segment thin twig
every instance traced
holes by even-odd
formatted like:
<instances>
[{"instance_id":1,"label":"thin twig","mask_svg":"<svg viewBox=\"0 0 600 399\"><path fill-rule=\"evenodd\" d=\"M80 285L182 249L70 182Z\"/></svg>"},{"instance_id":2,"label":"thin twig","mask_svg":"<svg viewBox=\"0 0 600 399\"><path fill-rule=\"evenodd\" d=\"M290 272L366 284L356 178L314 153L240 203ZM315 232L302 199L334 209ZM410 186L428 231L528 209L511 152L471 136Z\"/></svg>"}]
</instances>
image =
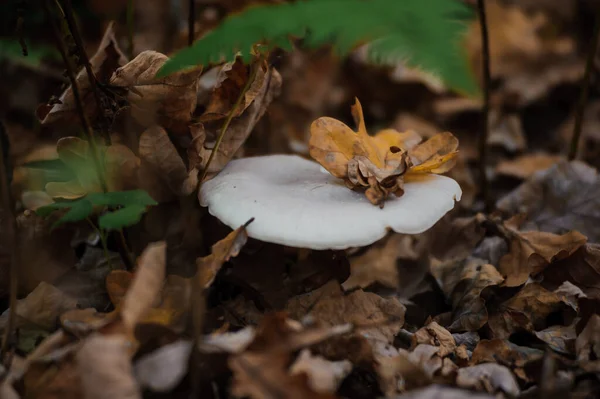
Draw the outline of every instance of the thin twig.
<instances>
[{"instance_id":1,"label":"thin twig","mask_svg":"<svg viewBox=\"0 0 600 399\"><path fill-rule=\"evenodd\" d=\"M87 74L90 85L90 88L94 96L98 109L100 109L102 116L102 134L106 145L110 145L111 141L105 117L99 90L97 83L96 77L93 71L88 57L76 22L74 16L71 0L63 0L64 7L63 8L65 18L70 31L74 39L79 58Z\"/></svg>"},{"instance_id":2,"label":"thin twig","mask_svg":"<svg viewBox=\"0 0 600 399\"><path fill-rule=\"evenodd\" d=\"M229 126L246 93L255 79L257 75L258 71L262 65L262 58L256 63L251 75L242 90L234 105L230 111L222 127L214 147L210 155L206 165L199 181L200 187L206 177L210 166L221 144Z\"/></svg>"},{"instance_id":3,"label":"thin twig","mask_svg":"<svg viewBox=\"0 0 600 399\"><path fill-rule=\"evenodd\" d=\"M7 239L3 244L12 251L10 261L10 273L9 312L8 321L2 339L1 353L2 359L7 354L14 332L16 317L18 278L17 272L18 268L18 251L17 228L9 182L5 156L9 153L8 148L3 147L5 136L4 126L0 123L0 135L4 136L0 138L0 188L2 205L7 219L6 226L0 227L6 230Z\"/></svg>"},{"instance_id":4,"label":"thin twig","mask_svg":"<svg viewBox=\"0 0 600 399\"><path fill-rule=\"evenodd\" d=\"M103 191L107 191L107 187L102 170L99 156L91 125L86 115L74 69L68 56L68 51L52 13L50 6L50 0L45 0L43 3L47 18L51 26L56 43L66 68L67 74L70 81L76 107L85 133L90 144L91 154L99 181Z\"/></svg>"},{"instance_id":5,"label":"thin twig","mask_svg":"<svg viewBox=\"0 0 600 399\"><path fill-rule=\"evenodd\" d=\"M588 99L591 74L594 68L594 61L599 41L600 33L600 9L599 7L596 17L591 46L588 51L584 75L581 84L581 89L580 98L577 107L571 144L568 159L573 160L576 158L578 150L580 138L582 130L585 107Z\"/></svg>"},{"instance_id":6,"label":"thin twig","mask_svg":"<svg viewBox=\"0 0 600 399\"><path fill-rule=\"evenodd\" d=\"M479 138L479 174L481 190L487 212L491 211L493 206L489 190L489 185L486 172L487 160L487 143L489 135L490 92L491 86L490 60L489 43L489 39L486 15L485 0L477 0L478 11L480 23L482 46L483 91L484 98L483 109L482 131Z\"/></svg>"},{"instance_id":7,"label":"thin twig","mask_svg":"<svg viewBox=\"0 0 600 399\"><path fill-rule=\"evenodd\" d=\"M134 0L128 0L126 14L127 25L128 31L128 55L130 60L132 60L134 55L134 14L135 16Z\"/></svg>"},{"instance_id":8,"label":"thin twig","mask_svg":"<svg viewBox=\"0 0 600 399\"><path fill-rule=\"evenodd\" d=\"M70 82L77 110L85 133L90 144L90 150L93 163L103 192L107 192L108 190L103 170L103 164L101 163L92 128L90 123L86 115L79 88L74 71L67 53L67 49L51 11L50 4L51 0L45 0L43 3L47 18L51 26L57 46L65 64L67 72ZM118 250L125 265L130 268L134 265L131 260L131 255L127 247L122 245L124 244L120 237L116 241Z\"/></svg>"},{"instance_id":9,"label":"thin twig","mask_svg":"<svg viewBox=\"0 0 600 399\"><path fill-rule=\"evenodd\" d=\"M189 0L188 3L189 7L188 8L188 46L192 46L193 43L195 38L195 20L196 16L195 7L195 0Z\"/></svg>"}]
</instances>

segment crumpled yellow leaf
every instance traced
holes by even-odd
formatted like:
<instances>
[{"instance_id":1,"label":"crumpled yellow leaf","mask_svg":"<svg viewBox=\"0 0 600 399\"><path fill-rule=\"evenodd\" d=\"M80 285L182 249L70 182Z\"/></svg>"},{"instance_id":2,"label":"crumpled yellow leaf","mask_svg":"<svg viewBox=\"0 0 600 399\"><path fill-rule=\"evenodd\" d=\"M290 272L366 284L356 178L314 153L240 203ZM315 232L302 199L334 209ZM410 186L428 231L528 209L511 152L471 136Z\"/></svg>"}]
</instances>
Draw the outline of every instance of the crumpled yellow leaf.
<instances>
[{"instance_id":1,"label":"crumpled yellow leaf","mask_svg":"<svg viewBox=\"0 0 600 399\"><path fill-rule=\"evenodd\" d=\"M421 138L415 131L399 132L393 129L384 129L372 137L367 133L361 103L357 100L351 111L358 129L354 131L342 122L331 117L322 117L314 121L311 127L311 137L309 143L310 155L334 176L345 180L348 187L353 189L361 187L366 188L365 195L374 204L383 207L384 200L392 193L398 196L403 195L404 175L428 173L445 173L453 167L458 153L458 140L449 132L441 133L420 144Z\"/></svg>"}]
</instances>

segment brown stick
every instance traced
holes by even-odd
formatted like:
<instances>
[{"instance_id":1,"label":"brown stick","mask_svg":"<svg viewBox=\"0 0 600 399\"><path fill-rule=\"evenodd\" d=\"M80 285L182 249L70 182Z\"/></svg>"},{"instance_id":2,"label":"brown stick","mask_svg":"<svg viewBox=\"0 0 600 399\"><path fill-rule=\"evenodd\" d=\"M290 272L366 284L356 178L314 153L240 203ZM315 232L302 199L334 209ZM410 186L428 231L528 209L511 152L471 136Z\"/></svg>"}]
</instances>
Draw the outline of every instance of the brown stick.
<instances>
[{"instance_id":1,"label":"brown stick","mask_svg":"<svg viewBox=\"0 0 600 399\"><path fill-rule=\"evenodd\" d=\"M101 133L107 146L111 144L110 135L108 131L108 126L102 105L100 94L95 75L93 71L88 57L76 22L74 16L71 0L63 0L63 4L64 16L72 36L73 36L80 60L86 72L90 83L90 87L97 105L102 115L102 125Z\"/></svg>"},{"instance_id":2,"label":"brown stick","mask_svg":"<svg viewBox=\"0 0 600 399\"><path fill-rule=\"evenodd\" d=\"M0 137L0 181L1 203L7 217L6 226L1 226L2 230L6 228L7 238L5 245L12 250L10 259L9 318L2 338L1 355L3 360L8 351L14 333L16 316L18 281L18 251L17 228L16 221L6 166L5 154L8 155L8 149L3 146L4 137ZM0 135L5 136L4 126L0 121ZM8 363L4 365L8 368Z\"/></svg>"},{"instance_id":3,"label":"brown stick","mask_svg":"<svg viewBox=\"0 0 600 399\"><path fill-rule=\"evenodd\" d=\"M581 91L579 101L576 110L572 139L568 158L570 161L575 159L577 155L581 133L582 131L585 108L589 95L589 83L594 64L594 60L598 46L600 34L600 7L596 16L596 18L591 47L588 51L584 75L581 84Z\"/></svg>"},{"instance_id":4,"label":"brown stick","mask_svg":"<svg viewBox=\"0 0 600 399\"><path fill-rule=\"evenodd\" d=\"M482 46L483 89L484 98L483 111L482 131L479 137L479 177L482 194L486 209L489 213L493 207L493 205L489 190L489 184L486 173L487 159L487 143L489 135L490 92L491 81L490 64L489 38L486 15L485 0L477 0L481 34Z\"/></svg>"}]
</instances>

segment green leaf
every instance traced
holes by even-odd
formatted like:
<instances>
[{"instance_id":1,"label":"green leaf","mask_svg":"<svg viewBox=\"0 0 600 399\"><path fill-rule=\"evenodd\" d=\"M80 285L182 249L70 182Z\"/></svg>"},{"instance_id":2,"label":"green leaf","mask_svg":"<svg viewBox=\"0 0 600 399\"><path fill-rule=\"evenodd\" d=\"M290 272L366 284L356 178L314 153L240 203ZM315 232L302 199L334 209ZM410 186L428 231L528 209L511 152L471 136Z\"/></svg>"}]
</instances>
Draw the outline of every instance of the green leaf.
<instances>
[{"instance_id":1,"label":"green leaf","mask_svg":"<svg viewBox=\"0 0 600 399\"><path fill-rule=\"evenodd\" d=\"M143 214L146 210L146 206L140 205L131 205L103 215L98 219L100 228L108 230L118 230L128 226L135 225L140 221Z\"/></svg>"},{"instance_id":2,"label":"green leaf","mask_svg":"<svg viewBox=\"0 0 600 399\"><path fill-rule=\"evenodd\" d=\"M134 205L147 206L157 205L157 203L145 190L133 190L129 191L100 193L95 193L89 194L86 198L91 201L95 205L102 206L130 206Z\"/></svg>"},{"instance_id":3,"label":"green leaf","mask_svg":"<svg viewBox=\"0 0 600 399\"><path fill-rule=\"evenodd\" d=\"M46 181L59 182L64 182L72 180L76 178L75 174L66 166L62 160L58 159L54 159L50 160L46 160L34 161L23 164L24 167L32 169L38 169L43 171L45 176Z\"/></svg>"},{"instance_id":4,"label":"green leaf","mask_svg":"<svg viewBox=\"0 0 600 399\"><path fill-rule=\"evenodd\" d=\"M58 202L38 208L35 212L40 216L45 217L57 210L66 209L70 209L52 226L54 228L67 222L75 222L83 220L90 216L95 206L123 207L120 209L103 214L99 219L99 223L100 227L110 230L123 228L138 223L147 207L153 205L157 205L156 201L150 197L148 193L142 190L131 190L131 191L100 193L92 193L82 198L72 201Z\"/></svg>"},{"instance_id":5,"label":"green leaf","mask_svg":"<svg viewBox=\"0 0 600 399\"><path fill-rule=\"evenodd\" d=\"M331 43L340 55L345 55L360 44L370 43L370 59L375 62L394 63L404 61L410 66L420 68L439 77L451 88L470 95L479 95L479 89L468 66L465 51L461 43L467 27L466 19L472 18L472 11L459 0L307 0L284 4L249 7L245 12L229 17L222 24L189 47L180 51L161 68L157 76L164 76L192 66L232 60L239 51L246 61L254 44L261 43L282 46L292 37L303 37L305 46L313 48Z\"/></svg>"},{"instance_id":6,"label":"green leaf","mask_svg":"<svg viewBox=\"0 0 600 399\"><path fill-rule=\"evenodd\" d=\"M69 209L58 221L53 224L52 228L55 228L67 222L77 222L86 219L93 212L93 206L91 202L84 198L82 198L77 200L68 202L61 202L55 203L41 207L36 210L36 213L41 216L47 216L57 210L69 208Z\"/></svg>"}]
</instances>

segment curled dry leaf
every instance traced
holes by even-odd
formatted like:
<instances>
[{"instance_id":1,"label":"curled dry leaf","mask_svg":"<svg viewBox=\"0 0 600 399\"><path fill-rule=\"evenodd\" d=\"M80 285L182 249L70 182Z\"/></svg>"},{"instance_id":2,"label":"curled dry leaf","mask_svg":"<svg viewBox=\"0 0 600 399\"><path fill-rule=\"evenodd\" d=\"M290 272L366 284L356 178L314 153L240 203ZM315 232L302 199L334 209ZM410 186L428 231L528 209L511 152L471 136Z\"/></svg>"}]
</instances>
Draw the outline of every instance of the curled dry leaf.
<instances>
[{"instance_id":1,"label":"curled dry leaf","mask_svg":"<svg viewBox=\"0 0 600 399\"><path fill-rule=\"evenodd\" d=\"M241 105L234 116L210 165L207 172L207 176L213 176L225 167L242 146L275 97L279 95L282 83L281 77L277 70L268 66L265 61L260 64L254 64L251 68L258 68L255 77L244 97ZM241 66L235 66L230 74L226 74L225 80L213 91L213 104L219 102L219 105L214 105L200 119L203 121L203 132L196 131L196 136L188 151L189 160L195 160L201 164L191 163L190 167L201 169L206 167L210 155L222 128L224 119L230 110L226 113L222 113L228 100L222 98L225 93L223 87L239 88L241 76L233 72L241 70ZM244 86L249 77L247 75L244 79ZM231 84L227 80L235 80Z\"/></svg>"},{"instance_id":2,"label":"curled dry leaf","mask_svg":"<svg viewBox=\"0 0 600 399\"><path fill-rule=\"evenodd\" d=\"M126 329L132 332L135 326L150 310L160 294L165 279L166 261L166 242L159 242L148 245L140 257L135 277L123 300L121 311L121 318Z\"/></svg>"},{"instance_id":3,"label":"curled dry leaf","mask_svg":"<svg viewBox=\"0 0 600 399\"><path fill-rule=\"evenodd\" d=\"M17 319L16 326L20 327L28 325L34 325L47 330L52 330L56 328L59 316L65 312L76 308L78 304L77 299L73 298L54 286L45 282L41 282L28 296L18 301L16 308ZM0 317L0 328L4 329L8 320L10 309L8 309Z\"/></svg>"},{"instance_id":4,"label":"curled dry leaf","mask_svg":"<svg viewBox=\"0 0 600 399\"><path fill-rule=\"evenodd\" d=\"M374 204L381 206L390 194L403 195L404 178L405 174L432 173L445 173L453 166L457 155L458 141L451 133L441 133L421 144L414 145L414 132L401 133L388 128L371 137L367 132L360 102L356 98L356 102L351 110L358 128L356 132L340 121L329 117L323 117L315 120L311 126L310 155L334 176L344 180L349 188L364 188L366 197Z\"/></svg>"},{"instance_id":5,"label":"curled dry leaf","mask_svg":"<svg viewBox=\"0 0 600 399\"><path fill-rule=\"evenodd\" d=\"M483 327L488 320L488 312L481 294L488 287L497 286L504 280L495 267L480 259L474 258L438 264L433 263L431 267L432 273L440 283L444 294L450 299L452 306L452 323L448 328L452 331L476 331Z\"/></svg>"},{"instance_id":6,"label":"curled dry leaf","mask_svg":"<svg viewBox=\"0 0 600 399\"><path fill-rule=\"evenodd\" d=\"M208 288L212 283L223 264L231 258L237 256L242 247L246 244L248 237L246 230L248 223L230 233L223 239L213 245L211 254L205 257L197 258L196 262L197 270L197 277L199 280L199 286L203 288Z\"/></svg>"},{"instance_id":7,"label":"curled dry leaf","mask_svg":"<svg viewBox=\"0 0 600 399\"><path fill-rule=\"evenodd\" d=\"M126 64L127 59L120 49L114 31L114 24L112 21L106 29L104 35L96 52L90 59L91 68L97 80L102 83L107 83L113 73L117 68ZM80 117L77 111L76 104L71 85L60 95L58 103L39 107L37 113L38 117L44 125L48 125L57 123L63 125L80 124ZM81 68L76 77L83 104L85 113L90 120L95 119L99 112L99 108L97 104L85 69Z\"/></svg>"},{"instance_id":8,"label":"curled dry leaf","mask_svg":"<svg viewBox=\"0 0 600 399\"><path fill-rule=\"evenodd\" d=\"M290 368L290 375L300 375L305 374L308 378L308 384L315 392L322 393L335 393L343 379L352 371L352 363L347 360L335 361L330 361L320 356L313 356L308 349L303 349L300 353L295 361Z\"/></svg>"},{"instance_id":9,"label":"curled dry leaf","mask_svg":"<svg viewBox=\"0 0 600 399\"><path fill-rule=\"evenodd\" d=\"M437 354L443 358L454 352L457 346L455 341L451 333L436 322L431 322L414 333L412 337L412 346L413 348L421 344L425 344L439 347Z\"/></svg>"},{"instance_id":10,"label":"curled dry leaf","mask_svg":"<svg viewBox=\"0 0 600 399\"><path fill-rule=\"evenodd\" d=\"M196 189L198 182L198 173L197 169L188 170L183 160L165 130L159 126L152 126L142 133L139 143L139 154L141 161L141 165L138 176L140 186L146 190L153 198L165 201L173 196L185 196L190 194Z\"/></svg>"},{"instance_id":11,"label":"curled dry leaf","mask_svg":"<svg viewBox=\"0 0 600 399\"><path fill-rule=\"evenodd\" d=\"M267 315L257 329L255 338L243 352L229 358L229 365L233 373L232 393L237 396L246 396L257 399L276 397L297 398L334 398L332 394L315 392L310 386L308 377L304 374L293 375L288 371L289 364L292 359L292 353L304 347L315 344L333 336L350 331L347 326L328 327L322 328L318 327L303 329L298 323L287 320L282 313Z\"/></svg>"},{"instance_id":12,"label":"curled dry leaf","mask_svg":"<svg viewBox=\"0 0 600 399\"><path fill-rule=\"evenodd\" d=\"M496 393L498 390L510 396L515 397L519 395L520 389L514 376L507 367L494 363L484 363L478 365L459 369L457 375L456 384L460 387L474 389L491 393Z\"/></svg>"},{"instance_id":13,"label":"curled dry leaf","mask_svg":"<svg viewBox=\"0 0 600 399\"><path fill-rule=\"evenodd\" d=\"M577 288L582 291L582 294L591 298L600 298L600 244L587 244L580 248L571 256L563 260L555 262L547 267L543 272L543 284L546 288L553 289L558 287L564 284L564 282L569 282L576 285Z\"/></svg>"},{"instance_id":14,"label":"curled dry leaf","mask_svg":"<svg viewBox=\"0 0 600 399\"><path fill-rule=\"evenodd\" d=\"M531 331L539 331L548 327L547 317L551 314L555 313L566 312L566 315L573 315L574 311L567 299L563 296L547 290L537 283L532 283L526 285L514 296L501 304L494 314L490 315L488 323L494 338L508 339L512 333L522 330Z\"/></svg>"},{"instance_id":15,"label":"curled dry leaf","mask_svg":"<svg viewBox=\"0 0 600 399\"><path fill-rule=\"evenodd\" d=\"M186 126L191 120L193 111L196 107L198 82L202 69L200 68L189 69L175 73L163 78L157 78L155 75L168 59L166 55L153 51L144 51L131 61L115 71L110 80L111 86L127 89L127 99L131 107L131 115L141 126L148 127L158 124L173 131L186 130Z\"/></svg>"},{"instance_id":16,"label":"curled dry leaf","mask_svg":"<svg viewBox=\"0 0 600 399\"><path fill-rule=\"evenodd\" d=\"M507 229L511 238L510 252L500 259L499 268L500 273L505 277L504 286L513 287L524 284L529 277L540 273L550 264L556 261L567 258L587 242L587 237L575 230L562 235L539 231L519 232L512 222L508 221L504 224Z\"/></svg>"},{"instance_id":17,"label":"curled dry leaf","mask_svg":"<svg viewBox=\"0 0 600 399\"><path fill-rule=\"evenodd\" d=\"M110 399L114 398L135 399L142 398L140 390L133 376L130 356L128 351L129 343L126 337L119 335L93 335L85 340L81 348L76 355L77 369L79 373L84 398L93 399Z\"/></svg>"}]
</instances>

